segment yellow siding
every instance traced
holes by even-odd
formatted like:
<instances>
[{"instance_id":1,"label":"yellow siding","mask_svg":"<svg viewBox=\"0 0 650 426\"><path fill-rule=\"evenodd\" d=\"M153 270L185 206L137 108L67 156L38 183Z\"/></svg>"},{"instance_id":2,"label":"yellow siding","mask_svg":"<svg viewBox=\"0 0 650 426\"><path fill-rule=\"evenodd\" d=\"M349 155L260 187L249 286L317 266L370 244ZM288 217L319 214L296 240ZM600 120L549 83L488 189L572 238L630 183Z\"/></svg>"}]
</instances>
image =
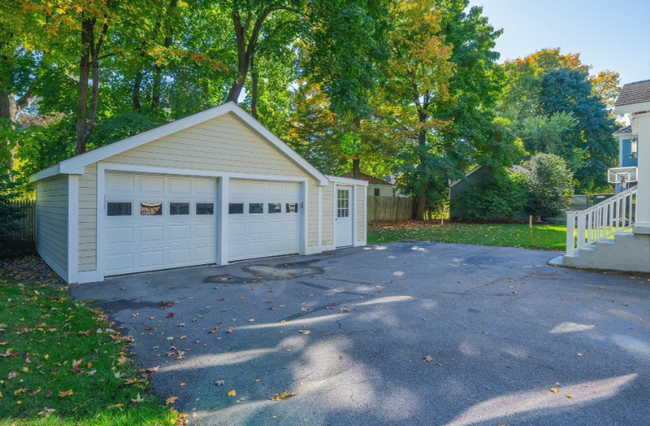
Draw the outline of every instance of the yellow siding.
<instances>
[{"instance_id":1,"label":"yellow siding","mask_svg":"<svg viewBox=\"0 0 650 426\"><path fill-rule=\"evenodd\" d=\"M322 188L322 245L334 245L334 185L331 181L328 186Z\"/></svg>"},{"instance_id":2,"label":"yellow siding","mask_svg":"<svg viewBox=\"0 0 650 426\"><path fill-rule=\"evenodd\" d=\"M356 186L356 207L357 211L356 216L357 221L356 236L356 241L364 241L365 229L366 224L365 221L366 196L364 194L364 186Z\"/></svg>"},{"instance_id":3,"label":"yellow siding","mask_svg":"<svg viewBox=\"0 0 650 426\"><path fill-rule=\"evenodd\" d=\"M252 130L242 123L233 115L227 114L117 155L103 161L128 164L179 168L255 174L265 174L307 177L306 173Z\"/></svg>"},{"instance_id":4,"label":"yellow siding","mask_svg":"<svg viewBox=\"0 0 650 426\"><path fill-rule=\"evenodd\" d=\"M79 183L79 272L96 270L97 266L96 250L97 242L97 169L96 163L85 167L84 174L79 177Z\"/></svg>"},{"instance_id":5,"label":"yellow siding","mask_svg":"<svg viewBox=\"0 0 650 426\"><path fill-rule=\"evenodd\" d=\"M40 254L49 258L61 268L67 272L68 248L67 240L68 232L68 175L60 175L59 176L36 183L36 190L37 250Z\"/></svg>"},{"instance_id":6,"label":"yellow siding","mask_svg":"<svg viewBox=\"0 0 650 426\"><path fill-rule=\"evenodd\" d=\"M308 212L309 215L308 220L308 233L307 246L318 246L318 188L316 180L308 182L308 203L309 207Z\"/></svg>"}]
</instances>

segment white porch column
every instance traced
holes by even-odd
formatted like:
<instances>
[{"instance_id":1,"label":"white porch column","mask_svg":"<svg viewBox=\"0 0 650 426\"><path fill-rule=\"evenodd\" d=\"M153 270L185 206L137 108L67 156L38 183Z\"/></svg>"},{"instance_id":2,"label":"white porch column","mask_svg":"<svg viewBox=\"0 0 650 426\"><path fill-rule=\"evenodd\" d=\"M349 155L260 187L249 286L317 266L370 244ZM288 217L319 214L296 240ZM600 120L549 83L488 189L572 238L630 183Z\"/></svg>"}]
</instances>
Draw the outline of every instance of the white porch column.
<instances>
[{"instance_id":1,"label":"white porch column","mask_svg":"<svg viewBox=\"0 0 650 426\"><path fill-rule=\"evenodd\" d=\"M633 232L637 234L650 234L650 112L638 113L631 119L637 120L638 142L638 179L637 208L637 213L636 222L634 226Z\"/></svg>"}]
</instances>

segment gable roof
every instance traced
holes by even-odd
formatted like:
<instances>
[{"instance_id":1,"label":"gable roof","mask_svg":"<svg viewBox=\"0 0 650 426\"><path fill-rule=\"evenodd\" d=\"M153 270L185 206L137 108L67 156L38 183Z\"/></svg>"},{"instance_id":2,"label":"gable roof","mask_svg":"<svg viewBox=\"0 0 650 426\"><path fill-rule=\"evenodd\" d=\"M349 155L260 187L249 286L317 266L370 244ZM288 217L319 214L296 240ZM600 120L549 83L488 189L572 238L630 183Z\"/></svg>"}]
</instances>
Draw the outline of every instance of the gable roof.
<instances>
[{"instance_id":1,"label":"gable roof","mask_svg":"<svg viewBox=\"0 0 650 426\"><path fill-rule=\"evenodd\" d=\"M228 103L194 114L184 118L96 149L60 162L30 177L30 182L35 182L59 174L83 174L85 166L92 164L186 129L196 125L229 113L234 115L244 124L310 175L317 179L321 186L328 184L328 179L314 167L270 131L244 110L233 102Z\"/></svg>"},{"instance_id":2,"label":"gable roof","mask_svg":"<svg viewBox=\"0 0 650 426\"><path fill-rule=\"evenodd\" d=\"M632 127L633 126L629 125L625 127L624 127L613 133L613 135L617 136L620 135L632 134Z\"/></svg>"},{"instance_id":3,"label":"gable roof","mask_svg":"<svg viewBox=\"0 0 650 426\"><path fill-rule=\"evenodd\" d=\"M393 186L393 184L381 179L365 174L361 173L361 180L365 181L371 184L385 185L392 186ZM340 176L346 178L350 179L354 179L353 173L346 173Z\"/></svg>"},{"instance_id":4,"label":"gable roof","mask_svg":"<svg viewBox=\"0 0 650 426\"><path fill-rule=\"evenodd\" d=\"M615 106L620 106L650 102L650 80L645 80L643 81L635 82L624 85L615 103Z\"/></svg>"}]
</instances>

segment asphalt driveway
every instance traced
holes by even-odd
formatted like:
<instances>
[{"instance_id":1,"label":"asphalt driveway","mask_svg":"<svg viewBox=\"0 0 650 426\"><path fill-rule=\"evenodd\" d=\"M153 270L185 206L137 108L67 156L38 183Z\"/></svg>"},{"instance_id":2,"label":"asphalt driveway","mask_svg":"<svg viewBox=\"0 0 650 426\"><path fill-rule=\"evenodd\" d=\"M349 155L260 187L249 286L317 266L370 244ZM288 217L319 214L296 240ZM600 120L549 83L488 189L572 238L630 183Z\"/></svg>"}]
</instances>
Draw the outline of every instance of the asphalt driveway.
<instances>
[{"instance_id":1,"label":"asphalt driveway","mask_svg":"<svg viewBox=\"0 0 650 426\"><path fill-rule=\"evenodd\" d=\"M205 425L368 425L645 425L650 423L650 277L555 268L545 264L556 252L434 243L391 243L387 245L348 249L320 255L255 261L222 267L204 267L126 277L72 287L73 297L93 300L92 305L105 311L135 338L134 359L143 367L160 366L151 381L161 397L179 396L175 406L194 415L190 423ZM286 389L298 395L277 402L268 398Z\"/></svg>"}]
</instances>

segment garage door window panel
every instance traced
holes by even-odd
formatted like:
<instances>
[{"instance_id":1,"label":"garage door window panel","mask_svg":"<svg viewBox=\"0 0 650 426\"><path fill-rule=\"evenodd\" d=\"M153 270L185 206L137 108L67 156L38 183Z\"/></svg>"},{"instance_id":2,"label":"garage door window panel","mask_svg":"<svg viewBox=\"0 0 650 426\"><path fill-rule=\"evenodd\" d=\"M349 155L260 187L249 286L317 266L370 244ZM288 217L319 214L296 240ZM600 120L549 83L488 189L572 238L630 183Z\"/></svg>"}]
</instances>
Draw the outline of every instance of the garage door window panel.
<instances>
[{"instance_id":1,"label":"garage door window panel","mask_svg":"<svg viewBox=\"0 0 650 426\"><path fill-rule=\"evenodd\" d=\"M262 214L263 212L263 203L249 203L249 214Z\"/></svg>"},{"instance_id":2,"label":"garage door window panel","mask_svg":"<svg viewBox=\"0 0 650 426\"><path fill-rule=\"evenodd\" d=\"M229 214L243 214L244 212L244 203L229 203Z\"/></svg>"},{"instance_id":3,"label":"garage door window panel","mask_svg":"<svg viewBox=\"0 0 650 426\"><path fill-rule=\"evenodd\" d=\"M140 202L140 216L162 216L163 202Z\"/></svg>"},{"instance_id":4,"label":"garage door window panel","mask_svg":"<svg viewBox=\"0 0 650 426\"><path fill-rule=\"evenodd\" d=\"M286 206L286 212L289 213L298 213L298 203L287 203Z\"/></svg>"},{"instance_id":5,"label":"garage door window panel","mask_svg":"<svg viewBox=\"0 0 650 426\"><path fill-rule=\"evenodd\" d=\"M268 203L268 212L269 214L278 213L282 213L281 204L282 203Z\"/></svg>"},{"instance_id":6,"label":"garage door window panel","mask_svg":"<svg viewBox=\"0 0 650 426\"><path fill-rule=\"evenodd\" d=\"M196 214L199 215L214 215L214 204L212 203L197 203L196 206Z\"/></svg>"},{"instance_id":7,"label":"garage door window panel","mask_svg":"<svg viewBox=\"0 0 650 426\"><path fill-rule=\"evenodd\" d=\"M180 215L189 215L190 213L190 204L188 203L175 203L171 202L169 210L171 216Z\"/></svg>"},{"instance_id":8,"label":"garage door window panel","mask_svg":"<svg viewBox=\"0 0 650 426\"><path fill-rule=\"evenodd\" d=\"M132 216L132 202L108 202L107 209L107 216Z\"/></svg>"}]
</instances>

